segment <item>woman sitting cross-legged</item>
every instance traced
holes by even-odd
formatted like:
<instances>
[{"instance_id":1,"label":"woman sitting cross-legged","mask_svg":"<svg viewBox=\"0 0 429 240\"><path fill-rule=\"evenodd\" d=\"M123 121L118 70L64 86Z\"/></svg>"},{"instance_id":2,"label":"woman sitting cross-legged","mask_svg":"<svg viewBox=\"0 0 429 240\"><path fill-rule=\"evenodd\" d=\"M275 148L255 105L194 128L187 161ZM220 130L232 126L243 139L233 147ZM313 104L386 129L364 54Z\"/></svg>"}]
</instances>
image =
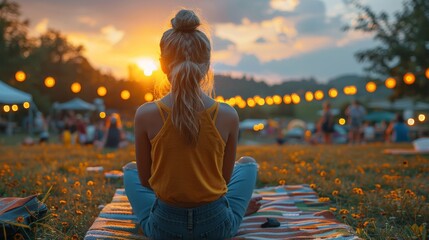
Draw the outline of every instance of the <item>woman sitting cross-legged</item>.
<instances>
[{"instance_id":1,"label":"woman sitting cross-legged","mask_svg":"<svg viewBox=\"0 0 429 240\"><path fill-rule=\"evenodd\" d=\"M136 163L130 163L124 166L124 180L126 193L145 235L152 239L223 239L233 237L237 232L243 217L258 210L260 198L251 198L257 175L257 164L252 157L242 157L236 162L236 150L238 137L239 119L235 110L227 104L220 104L210 97L213 81L209 73L211 49L210 42L206 35L199 30L200 20L192 10L180 10L171 21L172 27L164 33L160 41L162 70L166 74L171 87L169 93L159 100L142 105L137 111L135 117L135 131Z\"/></svg>"}]
</instances>

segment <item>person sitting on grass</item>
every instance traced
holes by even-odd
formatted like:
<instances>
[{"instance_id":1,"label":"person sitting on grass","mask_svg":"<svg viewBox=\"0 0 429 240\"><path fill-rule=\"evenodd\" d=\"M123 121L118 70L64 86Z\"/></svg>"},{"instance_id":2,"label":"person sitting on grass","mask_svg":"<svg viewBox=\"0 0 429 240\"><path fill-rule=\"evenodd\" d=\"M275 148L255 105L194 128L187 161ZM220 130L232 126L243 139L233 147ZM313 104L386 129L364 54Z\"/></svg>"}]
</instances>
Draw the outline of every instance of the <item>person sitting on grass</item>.
<instances>
[{"instance_id":1,"label":"person sitting on grass","mask_svg":"<svg viewBox=\"0 0 429 240\"><path fill-rule=\"evenodd\" d=\"M234 108L217 102L209 96L213 85L212 77L209 73L211 49L210 42L206 35L199 30L200 20L192 10L180 10L171 21L172 28L164 32L160 42L161 56L160 61L163 72L167 75L171 88L168 94L159 100L143 104L137 111L135 117L135 139L136 161L124 166L124 182L126 194L146 236L152 239L222 239L234 237L244 216L257 211L260 206L259 198L251 198L257 175L257 164L252 157L242 157L235 163L239 124L239 118Z\"/></svg>"}]
</instances>

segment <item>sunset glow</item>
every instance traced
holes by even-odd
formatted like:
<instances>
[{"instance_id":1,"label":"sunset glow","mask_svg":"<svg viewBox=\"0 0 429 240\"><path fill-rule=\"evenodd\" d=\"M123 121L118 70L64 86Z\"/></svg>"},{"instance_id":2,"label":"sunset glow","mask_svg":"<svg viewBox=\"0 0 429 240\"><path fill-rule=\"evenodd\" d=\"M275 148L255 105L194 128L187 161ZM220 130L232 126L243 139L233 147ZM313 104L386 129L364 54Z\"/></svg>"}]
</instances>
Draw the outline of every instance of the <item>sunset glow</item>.
<instances>
[{"instance_id":1,"label":"sunset glow","mask_svg":"<svg viewBox=\"0 0 429 240\"><path fill-rule=\"evenodd\" d=\"M141 59L137 59L136 63L138 67L142 70L145 76L150 76L152 75L154 71L158 69L156 62L153 59L149 58L139 58Z\"/></svg>"}]
</instances>

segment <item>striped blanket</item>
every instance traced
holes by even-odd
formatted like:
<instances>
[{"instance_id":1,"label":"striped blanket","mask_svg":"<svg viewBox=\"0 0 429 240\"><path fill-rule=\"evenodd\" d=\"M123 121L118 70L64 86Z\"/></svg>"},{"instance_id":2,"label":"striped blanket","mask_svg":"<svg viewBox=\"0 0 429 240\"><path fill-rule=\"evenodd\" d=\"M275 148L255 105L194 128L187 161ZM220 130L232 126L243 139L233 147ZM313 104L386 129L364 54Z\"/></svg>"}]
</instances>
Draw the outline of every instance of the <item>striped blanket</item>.
<instances>
[{"instance_id":1,"label":"striped blanket","mask_svg":"<svg viewBox=\"0 0 429 240\"><path fill-rule=\"evenodd\" d=\"M288 185L284 186L270 187L255 190L254 193L263 196L261 209L256 213L245 217L235 238L233 239L333 239L351 240L360 239L355 236L352 230L349 226L339 222L327 211L329 207L328 203L319 201L317 194L307 185ZM117 189L112 201L103 208L99 216L94 222L85 236L85 240L106 239L145 239L142 234L140 229L136 223L136 217L132 214L132 210L123 189ZM275 228L261 228L261 224L266 222L267 218L275 218L280 222L280 226Z\"/></svg>"}]
</instances>

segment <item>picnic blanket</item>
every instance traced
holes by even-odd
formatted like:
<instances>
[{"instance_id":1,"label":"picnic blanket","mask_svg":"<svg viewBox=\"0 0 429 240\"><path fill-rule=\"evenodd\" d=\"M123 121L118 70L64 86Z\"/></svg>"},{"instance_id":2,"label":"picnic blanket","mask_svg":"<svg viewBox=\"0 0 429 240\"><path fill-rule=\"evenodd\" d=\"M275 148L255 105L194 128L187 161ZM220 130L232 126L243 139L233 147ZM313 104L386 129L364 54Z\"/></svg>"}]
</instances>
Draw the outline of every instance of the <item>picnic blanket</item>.
<instances>
[{"instance_id":1,"label":"picnic blanket","mask_svg":"<svg viewBox=\"0 0 429 240\"><path fill-rule=\"evenodd\" d=\"M307 185L284 185L286 186L268 187L254 190L254 194L262 195L262 205L258 212L244 218L235 239L328 239L345 240L360 239L354 233L350 226L340 222L331 216L319 213L329 209L329 203L325 202L320 202L316 193ZM85 240L106 239L146 239L142 234L127 198L123 189L117 189L112 201L104 207L84 238ZM281 223L280 227L272 228L261 228L261 224L265 222L268 217L275 218Z\"/></svg>"}]
</instances>

